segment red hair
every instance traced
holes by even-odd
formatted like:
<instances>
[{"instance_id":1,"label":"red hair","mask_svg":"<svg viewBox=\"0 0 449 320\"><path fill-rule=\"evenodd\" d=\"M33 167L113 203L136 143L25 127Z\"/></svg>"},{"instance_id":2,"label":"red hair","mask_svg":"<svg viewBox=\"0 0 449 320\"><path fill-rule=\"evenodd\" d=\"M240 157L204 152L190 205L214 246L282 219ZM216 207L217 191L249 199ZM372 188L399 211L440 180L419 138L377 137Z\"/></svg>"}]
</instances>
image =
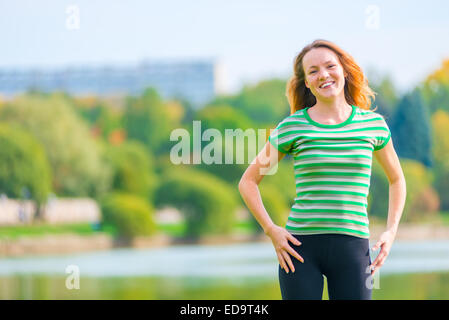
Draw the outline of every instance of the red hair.
<instances>
[{"instance_id":1,"label":"red hair","mask_svg":"<svg viewBox=\"0 0 449 320\"><path fill-rule=\"evenodd\" d=\"M316 99L310 90L305 85L305 75L302 62L306 53L315 48L326 48L332 50L337 56L344 70L347 74L344 89L345 98L348 104L354 105L362 109L369 110L376 94L368 85L368 81L364 75L360 66L355 62L354 58L335 44L329 41L319 39L304 47L294 60L294 74L287 83L286 94L290 107L291 114L301 109L312 106L316 103Z\"/></svg>"}]
</instances>

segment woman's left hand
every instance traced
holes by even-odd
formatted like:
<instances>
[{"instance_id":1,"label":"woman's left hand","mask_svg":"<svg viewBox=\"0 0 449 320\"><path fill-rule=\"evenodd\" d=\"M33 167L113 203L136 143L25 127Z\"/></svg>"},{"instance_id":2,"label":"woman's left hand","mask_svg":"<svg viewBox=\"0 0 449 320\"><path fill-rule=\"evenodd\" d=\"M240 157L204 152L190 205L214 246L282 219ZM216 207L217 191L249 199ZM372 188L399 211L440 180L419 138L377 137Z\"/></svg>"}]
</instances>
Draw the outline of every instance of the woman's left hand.
<instances>
[{"instance_id":1,"label":"woman's left hand","mask_svg":"<svg viewBox=\"0 0 449 320\"><path fill-rule=\"evenodd\" d=\"M381 249L378 255L375 259L370 266L371 270L371 275L375 275L374 274L378 268L379 269L384 263L389 253L396 235L396 233L395 232L391 230L387 230L381 234L379 241L372 247L373 252L374 251L380 248L382 248Z\"/></svg>"}]
</instances>

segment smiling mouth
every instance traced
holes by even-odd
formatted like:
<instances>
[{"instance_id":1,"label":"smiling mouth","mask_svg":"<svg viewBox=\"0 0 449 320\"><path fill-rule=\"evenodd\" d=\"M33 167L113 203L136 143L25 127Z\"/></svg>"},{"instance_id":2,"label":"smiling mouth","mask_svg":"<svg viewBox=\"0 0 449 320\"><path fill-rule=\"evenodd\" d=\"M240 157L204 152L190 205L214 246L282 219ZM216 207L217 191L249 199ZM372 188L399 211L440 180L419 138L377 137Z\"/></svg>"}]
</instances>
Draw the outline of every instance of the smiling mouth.
<instances>
[{"instance_id":1,"label":"smiling mouth","mask_svg":"<svg viewBox=\"0 0 449 320\"><path fill-rule=\"evenodd\" d=\"M325 89L331 87L334 83L335 85L335 81L331 81L333 82L328 82L324 85L326 86L324 88L322 84L319 88L321 89Z\"/></svg>"}]
</instances>

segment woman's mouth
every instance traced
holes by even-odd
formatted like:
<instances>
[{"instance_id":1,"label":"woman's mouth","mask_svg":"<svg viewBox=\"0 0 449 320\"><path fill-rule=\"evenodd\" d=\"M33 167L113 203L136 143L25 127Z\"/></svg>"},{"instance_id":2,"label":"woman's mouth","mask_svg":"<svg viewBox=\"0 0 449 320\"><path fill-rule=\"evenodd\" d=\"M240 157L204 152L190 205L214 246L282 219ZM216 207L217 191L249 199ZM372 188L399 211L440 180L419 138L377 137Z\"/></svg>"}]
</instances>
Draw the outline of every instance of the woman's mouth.
<instances>
[{"instance_id":1,"label":"woman's mouth","mask_svg":"<svg viewBox=\"0 0 449 320\"><path fill-rule=\"evenodd\" d=\"M334 81L330 81L326 82L319 86L321 87L318 88L322 89L325 89L330 87L336 82Z\"/></svg>"}]
</instances>

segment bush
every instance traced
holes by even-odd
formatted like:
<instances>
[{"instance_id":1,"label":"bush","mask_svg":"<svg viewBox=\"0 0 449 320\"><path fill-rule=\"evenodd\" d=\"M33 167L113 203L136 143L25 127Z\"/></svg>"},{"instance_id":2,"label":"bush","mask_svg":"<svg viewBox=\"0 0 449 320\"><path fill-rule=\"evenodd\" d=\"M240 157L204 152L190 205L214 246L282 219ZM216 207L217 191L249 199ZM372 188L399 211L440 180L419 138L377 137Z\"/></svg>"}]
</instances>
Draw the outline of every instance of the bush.
<instances>
[{"instance_id":1,"label":"bush","mask_svg":"<svg viewBox=\"0 0 449 320\"><path fill-rule=\"evenodd\" d=\"M145 199L137 196L123 193L115 193L107 195L101 202L102 218L102 223L104 227L112 226L118 233L118 235L127 238L131 238L135 236L142 236L155 234L156 229L156 225L153 218L154 210Z\"/></svg>"},{"instance_id":2,"label":"bush","mask_svg":"<svg viewBox=\"0 0 449 320\"><path fill-rule=\"evenodd\" d=\"M8 197L19 198L23 198L25 190L28 190L30 198L36 201L39 205L46 201L47 196L51 190L51 177L50 166L43 148L39 142L31 135L25 131L19 128L14 128L5 124L0 124L0 194L5 193Z\"/></svg>"},{"instance_id":3,"label":"bush","mask_svg":"<svg viewBox=\"0 0 449 320\"><path fill-rule=\"evenodd\" d=\"M235 219L235 212L237 205L236 192L224 182L211 175L201 171L192 169L181 168L172 168L167 174L165 178L156 192L157 206L170 205L178 209L184 214L186 225L186 235L194 237L206 234L214 234L218 233L225 234L231 232Z\"/></svg>"},{"instance_id":4,"label":"bush","mask_svg":"<svg viewBox=\"0 0 449 320\"><path fill-rule=\"evenodd\" d=\"M113 190L137 195L149 200L152 201L156 185L156 180L157 178L154 172L154 162L148 153L144 145L136 141L129 142L126 142L118 146L113 146L108 149L107 154L107 159L110 164L113 171L112 188Z\"/></svg>"}]
</instances>

